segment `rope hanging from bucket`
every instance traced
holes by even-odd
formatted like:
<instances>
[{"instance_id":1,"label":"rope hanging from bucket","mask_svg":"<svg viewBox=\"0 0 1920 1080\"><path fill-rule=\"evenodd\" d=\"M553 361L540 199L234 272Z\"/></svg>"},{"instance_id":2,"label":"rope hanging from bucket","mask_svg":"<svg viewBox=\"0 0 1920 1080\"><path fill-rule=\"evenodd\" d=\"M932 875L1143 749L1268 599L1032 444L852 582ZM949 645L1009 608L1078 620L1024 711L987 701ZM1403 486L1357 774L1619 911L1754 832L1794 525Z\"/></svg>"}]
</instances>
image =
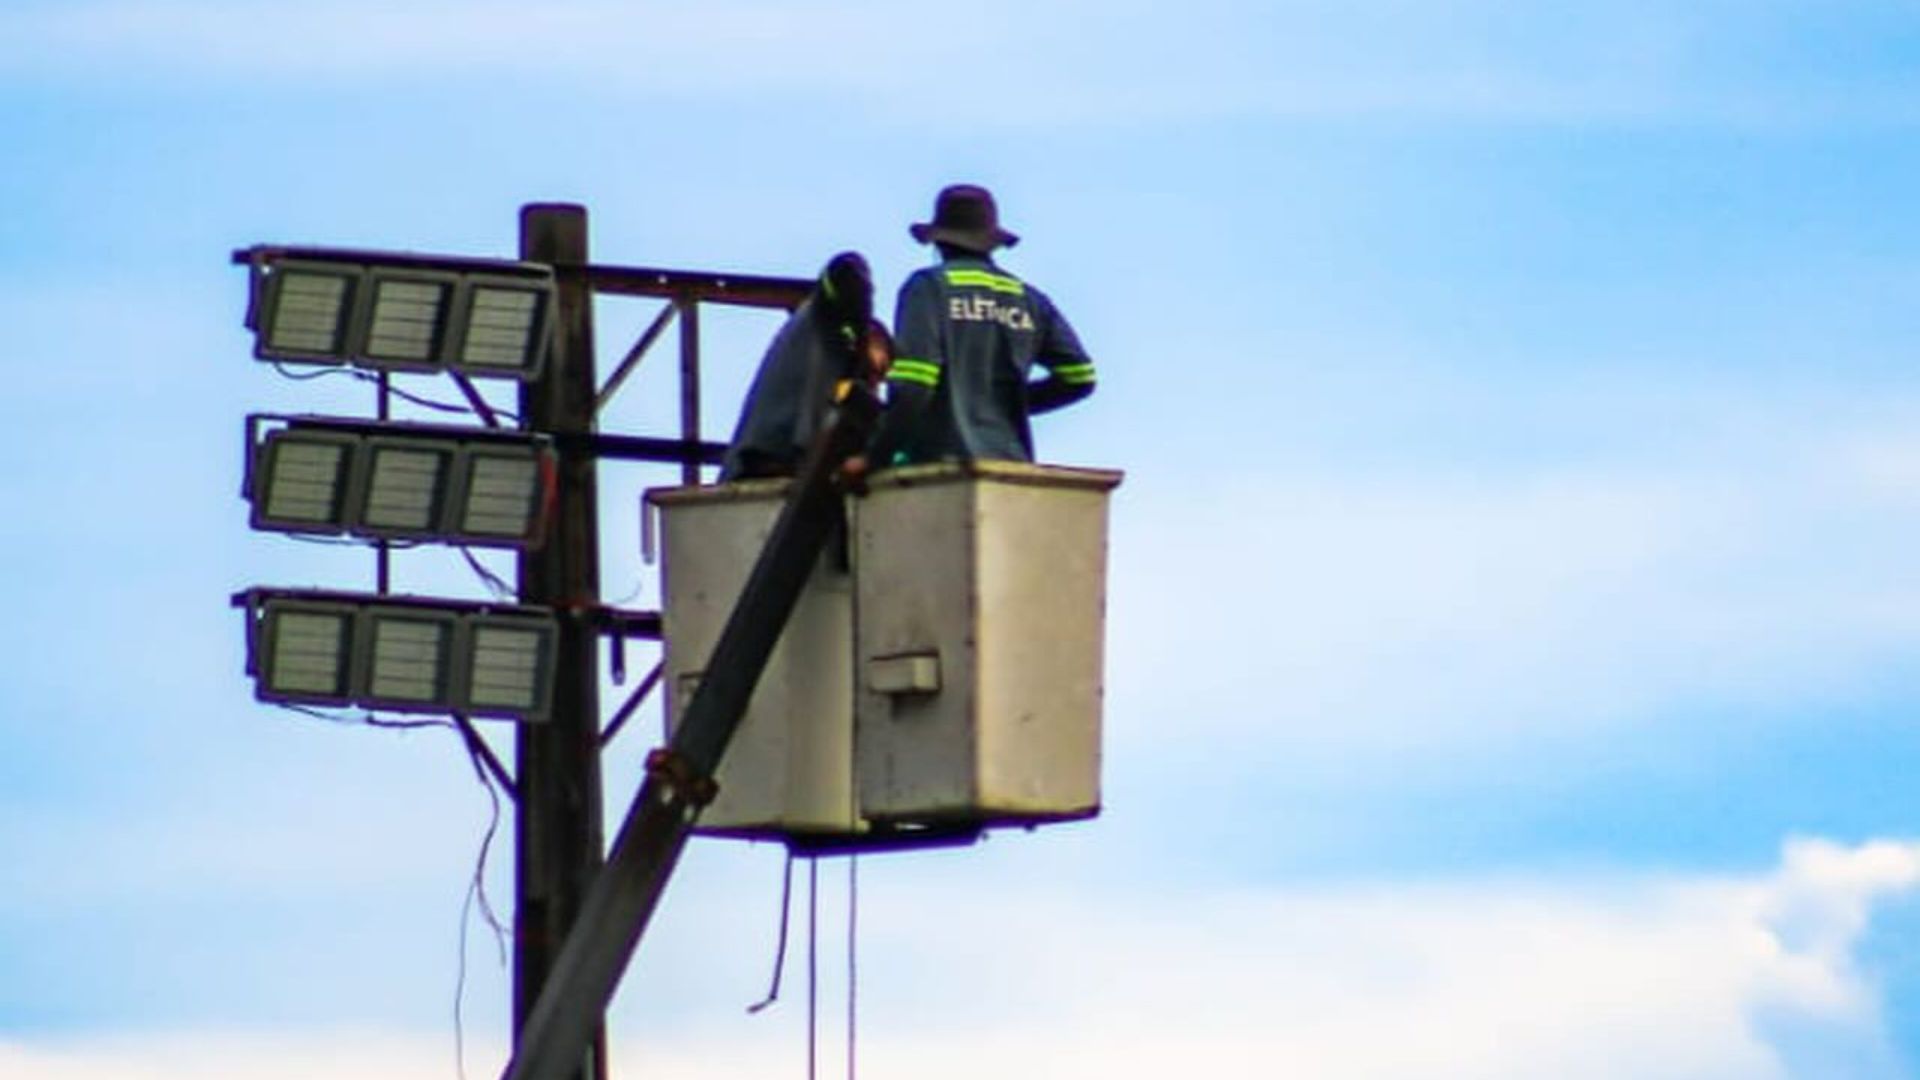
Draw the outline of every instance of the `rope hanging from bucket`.
<instances>
[{"instance_id":1,"label":"rope hanging from bucket","mask_svg":"<svg viewBox=\"0 0 1920 1080\"><path fill-rule=\"evenodd\" d=\"M785 860L776 951L771 982L767 995L761 1000L747 1007L747 1012L754 1015L778 1001L788 943L788 930L792 880L793 855L789 852Z\"/></svg>"},{"instance_id":2,"label":"rope hanging from bucket","mask_svg":"<svg viewBox=\"0 0 1920 1080\"><path fill-rule=\"evenodd\" d=\"M816 1080L817 1046L818 932L818 857L810 857L808 861L809 871L808 985L807 1048L807 1080Z\"/></svg>"},{"instance_id":3,"label":"rope hanging from bucket","mask_svg":"<svg viewBox=\"0 0 1920 1080\"><path fill-rule=\"evenodd\" d=\"M857 987L858 871L858 854L849 857L848 868L847 978L846 1043L847 1080L856 1080Z\"/></svg>"},{"instance_id":4,"label":"rope hanging from bucket","mask_svg":"<svg viewBox=\"0 0 1920 1080\"><path fill-rule=\"evenodd\" d=\"M850 855L848 861L847 891L845 1040L846 1039L846 1080L857 1080L858 952L858 855ZM808 856L807 1073L809 1080L817 1080L818 1052L819 881L817 856ZM788 945L792 897L794 855L789 851L784 866L777 940L772 977L766 997L746 1007L749 1014L757 1014L779 1000Z\"/></svg>"}]
</instances>

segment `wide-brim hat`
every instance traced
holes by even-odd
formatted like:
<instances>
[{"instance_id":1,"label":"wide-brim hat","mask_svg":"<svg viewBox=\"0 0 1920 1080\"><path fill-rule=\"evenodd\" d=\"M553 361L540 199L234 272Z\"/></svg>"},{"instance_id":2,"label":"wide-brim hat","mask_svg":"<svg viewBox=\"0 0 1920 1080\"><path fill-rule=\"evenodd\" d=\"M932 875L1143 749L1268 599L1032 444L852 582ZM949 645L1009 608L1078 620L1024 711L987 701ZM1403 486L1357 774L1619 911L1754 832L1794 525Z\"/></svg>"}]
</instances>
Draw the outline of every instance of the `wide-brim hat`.
<instances>
[{"instance_id":1,"label":"wide-brim hat","mask_svg":"<svg viewBox=\"0 0 1920 1080\"><path fill-rule=\"evenodd\" d=\"M998 247L1010 247L1018 243L1020 236L1000 227L995 200L989 190L976 185L960 184L946 187L938 193L932 222L910 224L909 232L919 243L943 243L986 254Z\"/></svg>"}]
</instances>

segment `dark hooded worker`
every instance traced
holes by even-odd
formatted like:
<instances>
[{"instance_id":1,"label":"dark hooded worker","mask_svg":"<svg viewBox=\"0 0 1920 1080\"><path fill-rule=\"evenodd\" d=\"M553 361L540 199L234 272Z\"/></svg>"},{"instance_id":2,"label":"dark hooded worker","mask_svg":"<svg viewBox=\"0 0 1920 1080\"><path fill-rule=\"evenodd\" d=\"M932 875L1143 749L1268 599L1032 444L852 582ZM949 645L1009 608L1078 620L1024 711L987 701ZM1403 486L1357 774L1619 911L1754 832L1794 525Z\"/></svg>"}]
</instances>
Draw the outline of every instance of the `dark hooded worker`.
<instances>
[{"instance_id":1,"label":"dark hooded worker","mask_svg":"<svg viewBox=\"0 0 1920 1080\"><path fill-rule=\"evenodd\" d=\"M748 392L721 469L720 481L792 475L823 423L837 384L844 379L867 379L874 363L868 352L886 347L886 335L872 319L872 279L866 259L854 252L843 252L830 259L813 289L776 334L763 359Z\"/></svg>"},{"instance_id":2,"label":"dark hooded worker","mask_svg":"<svg viewBox=\"0 0 1920 1080\"><path fill-rule=\"evenodd\" d=\"M994 196L979 185L953 185L939 192L932 221L910 226L913 239L936 246L941 262L915 272L901 288L894 327L896 356L887 375L889 404L881 428L867 454L849 461L843 475L856 485L871 463L986 459L1033 461L1034 453L1029 418L1085 398L1095 390L1095 366L1066 319L1042 291L1004 271L993 260L993 251L1018 243L1018 236L1000 226Z\"/></svg>"}]
</instances>

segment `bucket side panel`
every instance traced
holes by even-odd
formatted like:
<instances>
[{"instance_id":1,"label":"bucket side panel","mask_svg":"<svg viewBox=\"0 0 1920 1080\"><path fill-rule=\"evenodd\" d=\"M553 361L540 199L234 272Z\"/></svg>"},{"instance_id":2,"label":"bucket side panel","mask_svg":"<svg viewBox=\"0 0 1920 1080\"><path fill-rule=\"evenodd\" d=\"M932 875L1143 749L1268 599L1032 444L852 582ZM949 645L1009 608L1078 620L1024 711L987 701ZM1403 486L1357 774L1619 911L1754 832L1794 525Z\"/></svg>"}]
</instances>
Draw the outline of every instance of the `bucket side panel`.
<instances>
[{"instance_id":1,"label":"bucket side panel","mask_svg":"<svg viewBox=\"0 0 1920 1080\"><path fill-rule=\"evenodd\" d=\"M874 820L915 822L971 818L975 815L971 558L971 517L968 487L958 482L880 489L857 502L856 636L857 679L856 762L861 813ZM908 657L937 657L939 689L883 691L882 667Z\"/></svg>"},{"instance_id":2,"label":"bucket side panel","mask_svg":"<svg viewBox=\"0 0 1920 1080\"><path fill-rule=\"evenodd\" d=\"M1100 798L1106 548L1106 492L1081 488L981 482L977 502L979 545L976 569L980 609L978 643L978 744L979 798L988 815L1017 819L1077 818L1096 812Z\"/></svg>"},{"instance_id":3,"label":"bucket side panel","mask_svg":"<svg viewBox=\"0 0 1920 1080\"><path fill-rule=\"evenodd\" d=\"M852 689L850 679L851 583L834 559L819 562L760 678L746 712L717 770L718 798L701 814L700 830L778 837L789 831L854 831L851 767ZM718 487L678 492L662 505L666 727L670 738L782 507L785 487L770 485L765 493L747 498Z\"/></svg>"}]
</instances>

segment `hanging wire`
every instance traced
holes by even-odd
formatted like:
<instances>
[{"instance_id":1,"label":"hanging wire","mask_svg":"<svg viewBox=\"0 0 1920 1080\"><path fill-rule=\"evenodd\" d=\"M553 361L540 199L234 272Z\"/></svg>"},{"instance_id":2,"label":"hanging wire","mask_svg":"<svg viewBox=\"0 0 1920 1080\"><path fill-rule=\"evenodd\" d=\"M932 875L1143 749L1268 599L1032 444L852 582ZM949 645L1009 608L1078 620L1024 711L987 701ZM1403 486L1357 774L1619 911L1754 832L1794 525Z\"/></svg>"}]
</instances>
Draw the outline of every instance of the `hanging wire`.
<instances>
[{"instance_id":1,"label":"hanging wire","mask_svg":"<svg viewBox=\"0 0 1920 1080\"><path fill-rule=\"evenodd\" d=\"M412 720L382 717L369 713L360 717L360 722L368 726L379 728L402 730L441 727L453 727L449 721L439 720Z\"/></svg>"},{"instance_id":2,"label":"hanging wire","mask_svg":"<svg viewBox=\"0 0 1920 1080\"><path fill-rule=\"evenodd\" d=\"M500 797L477 749L465 743L464 733L462 737L476 775L489 798L490 816L480 844L459 920L459 941L453 1009L456 1066L459 1076L465 1080L463 1000L467 973L466 947L472 911L478 909L486 926L493 931L499 964L505 965L507 929L495 910L485 888L485 879L492 843L497 834L501 816ZM447 719L404 719L384 717L368 712L356 716L336 714L293 702L275 702L278 706L290 712L336 725L357 725L396 730L444 727L460 733L458 725Z\"/></svg>"},{"instance_id":3,"label":"hanging wire","mask_svg":"<svg viewBox=\"0 0 1920 1080\"><path fill-rule=\"evenodd\" d=\"M462 414L474 411L468 405L435 400L412 393L393 385L391 379L382 380L382 375L353 369L350 373L358 380L379 385L383 392L432 410L447 413Z\"/></svg>"},{"instance_id":4,"label":"hanging wire","mask_svg":"<svg viewBox=\"0 0 1920 1080\"><path fill-rule=\"evenodd\" d=\"M508 931L492 905L484 884L491 846L500 825L501 811L499 795L475 747L466 746L471 763L489 800L490 816L480 844L473 873L462 906L458 937L459 945L453 1008L456 1068L460 1077L465 1080L463 1000L467 973L466 949L471 913L477 907L486 925L493 931L499 961L503 966L506 961L505 941ZM281 708L294 713L338 725L358 725L397 730L443 727L459 732L458 726L448 719L399 719L379 716L370 712L358 716L340 715L292 702L276 702Z\"/></svg>"},{"instance_id":5,"label":"hanging wire","mask_svg":"<svg viewBox=\"0 0 1920 1080\"><path fill-rule=\"evenodd\" d=\"M272 367L283 377L297 381L309 381L332 375L345 375L361 381L378 383L379 375L358 369L336 366L322 367L310 372L294 371L279 361L272 361ZM455 414L469 414L477 411L466 404L436 400L395 387L389 383L385 390L393 395L416 405L436 411ZM521 419L517 413L491 406L495 415L517 422Z\"/></svg>"},{"instance_id":6,"label":"hanging wire","mask_svg":"<svg viewBox=\"0 0 1920 1080\"><path fill-rule=\"evenodd\" d=\"M457 548L470 567L497 598L510 599L517 597L517 591L499 575L480 561L469 547L461 546Z\"/></svg>"},{"instance_id":7,"label":"hanging wire","mask_svg":"<svg viewBox=\"0 0 1920 1080\"><path fill-rule=\"evenodd\" d=\"M807 1080L816 1080L818 959L818 858L809 856L809 880L808 1014L807 1021Z\"/></svg>"},{"instance_id":8,"label":"hanging wire","mask_svg":"<svg viewBox=\"0 0 1920 1080\"><path fill-rule=\"evenodd\" d=\"M291 369L278 360L272 362L272 366L278 374L291 380L300 381L309 381L330 375L340 375L351 374L350 370L339 367L324 367L308 372L299 372Z\"/></svg>"},{"instance_id":9,"label":"hanging wire","mask_svg":"<svg viewBox=\"0 0 1920 1080\"><path fill-rule=\"evenodd\" d=\"M464 1029L463 1004L467 972L467 944L472 914L477 907L485 924L493 933L498 965L505 966L507 959L506 942L508 930L494 909L486 891L485 880L491 847L502 817L500 796L476 748L463 740L477 779L489 798L490 817L480 843L473 872L463 901L459 923L456 984L454 992L453 1010L456 1068L460 1080L465 1080Z\"/></svg>"},{"instance_id":10,"label":"hanging wire","mask_svg":"<svg viewBox=\"0 0 1920 1080\"><path fill-rule=\"evenodd\" d=\"M327 546L350 547L359 547L363 546L362 542L356 539L295 533L287 533L289 538L299 542Z\"/></svg>"},{"instance_id":11,"label":"hanging wire","mask_svg":"<svg viewBox=\"0 0 1920 1080\"><path fill-rule=\"evenodd\" d=\"M282 534L295 541L328 546L355 547L365 547L369 542L361 538L347 537L336 537L292 532ZM409 550L423 546L423 541L386 538L376 541L391 550Z\"/></svg>"},{"instance_id":12,"label":"hanging wire","mask_svg":"<svg viewBox=\"0 0 1920 1080\"><path fill-rule=\"evenodd\" d=\"M607 602L607 606L616 608L623 607L637 599L645 589L647 582L644 578L639 578L631 590L621 597Z\"/></svg>"},{"instance_id":13,"label":"hanging wire","mask_svg":"<svg viewBox=\"0 0 1920 1080\"><path fill-rule=\"evenodd\" d=\"M454 414L468 414L474 412L468 405L432 399L389 385L386 391L397 397L421 407L440 412ZM365 381L376 382L378 378L364 372L355 372L355 376Z\"/></svg>"},{"instance_id":14,"label":"hanging wire","mask_svg":"<svg viewBox=\"0 0 1920 1080\"><path fill-rule=\"evenodd\" d=\"M785 857L777 942L772 977L767 995L761 1000L748 1006L746 1012L755 1015L778 1001L788 943L789 914L792 883L793 854L790 850Z\"/></svg>"},{"instance_id":15,"label":"hanging wire","mask_svg":"<svg viewBox=\"0 0 1920 1080\"><path fill-rule=\"evenodd\" d=\"M456 414L470 414L478 412L471 405L432 399L392 386L390 381L386 390L395 396L419 406L441 412ZM494 414L517 422L520 418L517 413L495 407L488 403ZM378 376L368 372L354 370L352 374L363 381L378 382Z\"/></svg>"},{"instance_id":16,"label":"hanging wire","mask_svg":"<svg viewBox=\"0 0 1920 1080\"><path fill-rule=\"evenodd\" d=\"M340 715L293 702L273 702L281 708L305 716L338 725L360 725L385 729L404 730L439 727L454 728L452 721L444 719L402 719L379 716L370 712L358 716Z\"/></svg>"},{"instance_id":17,"label":"hanging wire","mask_svg":"<svg viewBox=\"0 0 1920 1080\"><path fill-rule=\"evenodd\" d=\"M846 1052L847 1080L856 1080L857 988L858 870L858 853L849 855L848 868L847 980Z\"/></svg>"}]
</instances>

